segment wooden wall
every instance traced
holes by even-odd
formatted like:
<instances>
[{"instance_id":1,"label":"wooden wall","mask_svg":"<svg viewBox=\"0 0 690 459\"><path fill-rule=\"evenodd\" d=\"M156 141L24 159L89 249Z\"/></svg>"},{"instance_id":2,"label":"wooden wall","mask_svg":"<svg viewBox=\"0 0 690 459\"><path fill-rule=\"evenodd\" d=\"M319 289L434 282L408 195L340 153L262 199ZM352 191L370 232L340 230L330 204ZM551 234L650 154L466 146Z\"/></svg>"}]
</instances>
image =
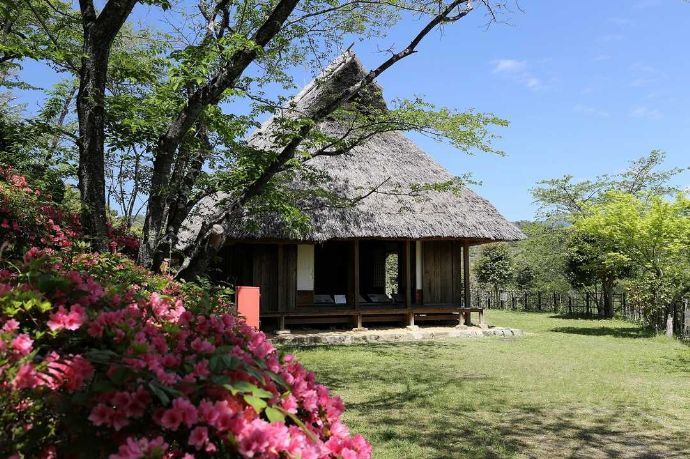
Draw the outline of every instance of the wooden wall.
<instances>
[{"instance_id":1,"label":"wooden wall","mask_svg":"<svg viewBox=\"0 0 690 459\"><path fill-rule=\"evenodd\" d=\"M224 263L227 270L226 276L228 281L241 285L257 286L261 288L261 312L273 312L294 310L296 304L297 246L293 244L261 244L239 243L230 245L222 252L225 257Z\"/></svg>"},{"instance_id":2,"label":"wooden wall","mask_svg":"<svg viewBox=\"0 0 690 459\"><path fill-rule=\"evenodd\" d=\"M423 241L422 251L423 271L422 277L423 283L423 301L425 305L444 304L460 304L462 292L462 243L458 241Z\"/></svg>"}]
</instances>

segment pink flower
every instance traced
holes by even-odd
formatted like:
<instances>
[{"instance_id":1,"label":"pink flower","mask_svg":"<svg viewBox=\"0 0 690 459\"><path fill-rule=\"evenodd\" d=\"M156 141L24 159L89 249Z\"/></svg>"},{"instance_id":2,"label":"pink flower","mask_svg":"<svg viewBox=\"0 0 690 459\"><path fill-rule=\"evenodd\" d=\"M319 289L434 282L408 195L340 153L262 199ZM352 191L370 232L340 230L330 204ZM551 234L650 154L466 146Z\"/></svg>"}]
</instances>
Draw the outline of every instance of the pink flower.
<instances>
[{"instance_id":1,"label":"pink flower","mask_svg":"<svg viewBox=\"0 0 690 459\"><path fill-rule=\"evenodd\" d=\"M30 389L40 385L40 381L37 376L37 374L32 364L26 363L20 366L18 371L14 378L13 385L16 389L23 389L25 388Z\"/></svg>"},{"instance_id":2,"label":"pink flower","mask_svg":"<svg viewBox=\"0 0 690 459\"><path fill-rule=\"evenodd\" d=\"M237 436L239 443L239 453L245 457L278 457L280 452L285 450L290 446L289 429L282 423L269 423L257 418L247 425Z\"/></svg>"},{"instance_id":3,"label":"pink flower","mask_svg":"<svg viewBox=\"0 0 690 459\"><path fill-rule=\"evenodd\" d=\"M14 319L9 319L11 320L6 321L2 328L2 331L7 332L12 332L16 331L19 327L19 323L18 321Z\"/></svg>"},{"instance_id":4,"label":"pink flower","mask_svg":"<svg viewBox=\"0 0 690 459\"><path fill-rule=\"evenodd\" d=\"M83 324L86 319L86 311L80 304L73 304L70 309L69 314L62 305L59 307L57 312L53 313L47 323L48 327L53 331L63 329L72 330L76 330Z\"/></svg>"},{"instance_id":5,"label":"pink flower","mask_svg":"<svg viewBox=\"0 0 690 459\"><path fill-rule=\"evenodd\" d=\"M208 377L210 373L208 360L203 360L195 364L193 368L193 375L199 378L204 378Z\"/></svg>"},{"instance_id":6,"label":"pink flower","mask_svg":"<svg viewBox=\"0 0 690 459\"><path fill-rule=\"evenodd\" d=\"M206 340L203 340L199 338L195 338L191 343L191 348L195 351L199 353L210 353L215 350L215 346Z\"/></svg>"},{"instance_id":7,"label":"pink flower","mask_svg":"<svg viewBox=\"0 0 690 459\"><path fill-rule=\"evenodd\" d=\"M208 431L207 427L198 426L193 429L190 434L188 442L190 446L194 447L198 450L205 446L208 441Z\"/></svg>"},{"instance_id":8,"label":"pink flower","mask_svg":"<svg viewBox=\"0 0 690 459\"><path fill-rule=\"evenodd\" d=\"M281 400L281 407L288 412L293 414L297 412L298 404L297 406L297 401L294 396L290 395L287 396L287 397Z\"/></svg>"},{"instance_id":9,"label":"pink flower","mask_svg":"<svg viewBox=\"0 0 690 459\"><path fill-rule=\"evenodd\" d=\"M145 438L137 439L130 437L126 439L125 443L120 446L117 454L110 455L108 459L138 459L151 456L162 457L168 447L168 444L164 442L163 438L159 436L152 440L149 440Z\"/></svg>"},{"instance_id":10,"label":"pink flower","mask_svg":"<svg viewBox=\"0 0 690 459\"><path fill-rule=\"evenodd\" d=\"M110 424L113 411L113 409L107 406L102 403L98 403L92 410L88 418L93 424L97 426Z\"/></svg>"},{"instance_id":11,"label":"pink flower","mask_svg":"<svg viewBox=\"0 0 690 459\"><path fill-rule=\"evenodd\" d=\"M26 355L30 353L32 348L33 340L26 334L20 334L12 340L11 344L14 351L20 355Z\"/></svg>"},{"instance_id":12,"label":"pink flower","mask_svg":"<svg viewBox=\"0 0 690 459\"><path fill-rule=\"evenodd\" d=\"M177 430L180 424L184 422L187 427L190 427L197 422L198 417L196 407L187 399L180 397L173 400L171 408L170 408L164 412L161 418L161 425L166 428L172 430Z\"/></svg>"},{"instance_id":13,"label":"pink flower","mask_svg":"<svg viewBox=\"0 0 690 459\"><path fill-rule=\"evenodd\" d=\"M31 261L36 258L42 257L44 253L45 252L37 247L31 247L25 254L23 258L24 263L28 264Z\"/></svg>"}]
</instances>

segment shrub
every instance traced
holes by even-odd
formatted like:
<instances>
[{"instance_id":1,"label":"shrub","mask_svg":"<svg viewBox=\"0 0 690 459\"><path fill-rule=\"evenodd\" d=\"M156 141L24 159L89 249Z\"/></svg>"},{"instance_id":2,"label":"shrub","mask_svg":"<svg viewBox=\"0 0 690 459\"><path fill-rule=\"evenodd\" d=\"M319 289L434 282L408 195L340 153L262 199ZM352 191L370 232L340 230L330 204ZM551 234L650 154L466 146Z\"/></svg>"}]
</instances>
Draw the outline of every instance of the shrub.
<instances>
[{"instance_id":1,"label":"shrub","mask_svg":"<svg viewBox=\"0 0 690 459\"><path fill-rule=\"evenodd\" d=\"M21 260L12 260L0 273L0 457L202 458L209 457L315 458L319 457L370 458L370 446L361 436L351 436L340 418L344 406L290 355L280 355L261 333L231 314L222 293L152 274L120 254L79 253L76 240L65 246L47 240L44 246L30 248ZM44 227L33 229L28 226L22 235L36 234L33 241L43 240Z\"/></svg>"},{"instance_id":2,"label":"shrub","mask_svg":"<svg viewBox=\"0 0 690 459\"><path fill-rule=\"evenodd\" d=\"M0 167L0 238L3 252L10 252L10 256L24 253L31 246L49 247L55 249L68 249L83 236L78 215L54 202L51 196L41 189L30 185L25 177L10 169ZM120 227L109 225L107 235L110 241L111 250L135 258L139 247L139 240Z\"/></svg>"}]
</instances>

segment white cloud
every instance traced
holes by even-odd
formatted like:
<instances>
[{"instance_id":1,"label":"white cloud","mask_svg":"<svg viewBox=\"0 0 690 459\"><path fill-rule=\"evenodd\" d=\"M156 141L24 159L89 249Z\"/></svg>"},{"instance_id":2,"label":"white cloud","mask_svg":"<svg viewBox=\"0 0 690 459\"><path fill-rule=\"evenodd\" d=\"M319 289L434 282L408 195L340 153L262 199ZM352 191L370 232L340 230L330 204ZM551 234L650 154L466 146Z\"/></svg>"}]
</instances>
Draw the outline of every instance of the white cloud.
<instances>
[{"instance_id":1,"label":"white cloud","mask_svg":"<svg viewBox=\"0 0 690 459\"><path fill-rule=\"evenodd\" d=\"M662 112L658 109L645 106L637 106L630 111L630 116L636 118L642 118L650 120L657 120L663 117Z\"/></svg>"},{"instance_id":2,"label":"white cloud","mask_svg":"<svg viewBox=\"0 0 690 459\"><path fill-rule=\"evenodd\" d=\"M520 61L512 59L498 59L493 62L494 66L493 71L495 73L511 73L524 72L527 66L526 61Z\"/></svg>"},{"instance_id":3,"label":"white cloud","mask_svg":"<svg viewBox=\"0 0 690 459\"><path fill-rule=\"evenodd\" d=\"M528 64L526 60L504 59L499 59L492 62L493 68L491 73L500 74L520 83L531 90L539 90L544 88L544 84L542 80L530 72Z\"/></svg>"},{"instance_id":4,"label":"white cloud","mask_svg":"<svg viewBox=\"0 0 690 459\"><path fill-rule=\"evenodd\" d=\"M611 17L610 19L609 17L609 22L621 27L632 26L634 23L634 21L628 18L620 17Z\"/></svg>"},{"instance_id":5,"label":"white cloud","mask_svg":"<svg viewBox=\"0 0 690 459\"><path fill-rule=\"evenodd\" d=\"M611 59L611 56L607 54L600 54L594 57L594 61L598 62L607 61Z\"/></svg>"},{"instance_id":6,"label":"white cloud","mask_svg":"<svg viewBox=\"0 0 690 459\"><path fill-rule=\"evenodd\" d=\"M622 40L625 38L624 35L616 33L611 33L613 34L606 34L601 36L596 39L600 42L604 43L608 43Z\"/></svg>"},{"instance_id":7,"label":"white cloud","mask_svg":"<svg viewBox=\"0 0 690 459\"><path fill-rule=\"evenodd\" d=\"M630 86L635 87L641 87L654 85L667 78L667 74L664 72L652 66L637 62L630 67L631 72L634 76L633 80L631 81Z\"/></svg>"},{"instance_id":8,"label":"white cloud","mask_svg":"<svg viewBox=\"0 0 690 459\"><path fill-rule=\"evenodd\" d=\"M574 106L573 110L577 113L588 116L594 117L605 118L610 116L609 112L597 108L582 104L578 104Z\"/></svg>"},{"instance_id":9,"label":"white cloud","mask_svg":"<svg viewBox=\"0 0 690 459\"><path fill-rule=\"evenodd\" d=\"M643 9L652 8L656 7L660 5L660 0L637 0L637 1L633 3L633 8L638 9Z\"/></svg>"}]
</instances>

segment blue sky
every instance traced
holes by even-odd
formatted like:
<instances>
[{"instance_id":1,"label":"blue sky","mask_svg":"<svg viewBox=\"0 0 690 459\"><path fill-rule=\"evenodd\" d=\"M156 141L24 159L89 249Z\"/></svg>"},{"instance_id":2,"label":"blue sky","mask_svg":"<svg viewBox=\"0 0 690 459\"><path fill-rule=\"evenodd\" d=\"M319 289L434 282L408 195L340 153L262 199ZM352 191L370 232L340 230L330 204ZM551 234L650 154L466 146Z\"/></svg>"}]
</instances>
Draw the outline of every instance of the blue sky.
<instances>
[{"instance_id":1,"label":"blue sky","mask_svg":"<svg viewBox=\"0 0 690 459\"><path fill-rule=\"evenodd\" d=\"M379 79L387 99L420 95L437 104L460 109L473 108L480 111L492 112L510 121L510 126L496 131L503 137L495 144L507 153L505 157L482 154L469 156L422 137L413 137L416 142L454 174L470 172L484 184L476 189L511 220L531 219L535 210L529 190L540 180L570 174L580 179L620 171L630 161L655 148L667 152L667 166L690 167L690 34L690 3L682 0L584 0L579 2L520 0L521 9L504 16L510 24L493 24L487 28L487 19L479 9L464 20L430 36L420 47L418 53L404 60ZM385 38L370 42L356 43L354 49L367 67L374 67L387 56L379 50L404 45L420 26L417 22L404 21ZM27 65L22 75L35 85L48 86L55 78L37 65ZM137 18L143 22L158 20L160 13L138 8ZM306 72L297 71L298 84L307 82L312 77ZM690 186L689 173L678 178L678 185ZM36 107L35 97L25 94L30 110Z\"/></svg>"},{"instance_id":2,"label":"blue sky","mask_svg":"<svg viewBox=\"0 0 690 459\"><path fill-rule=\"evenodd\" d=\"M477 13L424 43L419 52L380 79L387 99L422 94L432 102L461 109L472 107L482 111L490 111L509 120L511 125L498 131L503 137L497 144L506 154L505 158L482 154L470 157L426 139L415 137L416 142L454 173L472 172L484 184L476 189L511 220L530 219L535 211L529 190L540 180L570 174L578 178L619 171L630 161L656 148L666 151L668 166L690 167L690 3L681 0L585 1L576 2L523 0L520 5L524 11L508 15L510 25L495 24L486 29L486 18ZM374 65L382 57L374 51L358 44L356 48L365 64ZM401 45L414 30L394 30L391 40ZM680 186L690 186L690 178L687 173L677 179Z\"/></svg>"}]
</instances>

